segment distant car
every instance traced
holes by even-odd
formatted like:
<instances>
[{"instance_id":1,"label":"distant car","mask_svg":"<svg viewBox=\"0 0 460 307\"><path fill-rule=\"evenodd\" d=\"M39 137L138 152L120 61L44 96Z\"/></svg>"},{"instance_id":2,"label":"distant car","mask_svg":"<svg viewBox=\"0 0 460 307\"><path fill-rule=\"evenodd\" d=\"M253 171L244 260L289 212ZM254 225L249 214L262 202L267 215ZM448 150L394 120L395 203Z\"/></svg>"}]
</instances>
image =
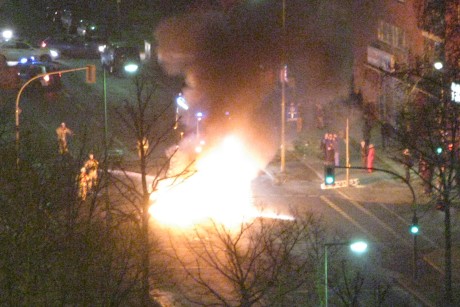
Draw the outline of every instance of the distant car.
<instances>
[{"instance_id":1,"label":"distant car","mask_svg":"<svg viewBox=\"0 0 460 307\"><path fill-rule=\"evenodd\" d=\"M57 58L59 54L56 50L51 49L47 48L36 48L31 45L28 42L11 40L4 42L0 43L0 54L4 55L8 61L18 62L22 59L33 59L43 61L51 61Z\"/></svg>"},{"instance_id":2,"label":"distant car","mask_svg":"<svg viewBox=\"0 0 460 307\"><path fill-rule=\"evenodd\" d=\"M101 54L101 63L102 67L113 74L125 75L125 67L130 64L138 68L141 65L140 52L139 48L132 46L128 46L117 44L113 44L107 46Z\"/></svg>"},{"instance_id":3,"label":"distant car","mask_svg":"<svg viewBox=\"0 0 460 307\"><path fill-rule=\"evenodd\" d=\"M16 66L19 72L19 76L23 83L40 74L46 74L45 76L41 77L36 80L31 82L29 86L33 89L38 90L47 90L51 91L58 90L62 88L61 73L51 74L47 74L53 72L60 70L59 66L55 63L34 61L29 61L25 63L20 63Z\"/></svg>"},{"instance_id":4,"label":"distant car","mask_svg":"<svg viewBox=\"0 0 460 307\"><path fill-rule=\"evenodd\" d=\"M81 37L73 35L63 35L61 36L57 36L49 37L45 39L41 42L41 47L46 47L57 50L62 56L77 58L99 58L100 54L108 43L105 38L93 37Z\"/></svg>"}]
</instances>

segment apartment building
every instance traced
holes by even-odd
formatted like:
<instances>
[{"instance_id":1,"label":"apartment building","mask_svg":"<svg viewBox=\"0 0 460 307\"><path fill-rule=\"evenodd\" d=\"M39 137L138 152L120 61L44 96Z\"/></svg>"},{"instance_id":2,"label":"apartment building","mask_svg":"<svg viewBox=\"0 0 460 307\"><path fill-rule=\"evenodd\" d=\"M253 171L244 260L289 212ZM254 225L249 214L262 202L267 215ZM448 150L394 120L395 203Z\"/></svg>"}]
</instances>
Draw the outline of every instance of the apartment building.
<instances>
[{"instance_id":1,"label":"apartment building","mask_svg":"<svg viewBox=\"0 0 460 307\"><path fill-rule=\"evenodd\" d=\"M420 72L428 74L433 71L433 64L437 61L441 61L452 71L456 71L458 76L459 65L460 27L459 23L460 9L460 4L458 0L358 0L353 2L354 19L352 20L353 32L353 47L354 63L353 67L354 89L361 92L364 102L370 105L376 117L381 121L393 124L397 121L399 107L407 98L402 83L401 74L394 74L417 68ZM417 89L423 94L428 94L421 89Z\"/></svg>"}]
</instances>

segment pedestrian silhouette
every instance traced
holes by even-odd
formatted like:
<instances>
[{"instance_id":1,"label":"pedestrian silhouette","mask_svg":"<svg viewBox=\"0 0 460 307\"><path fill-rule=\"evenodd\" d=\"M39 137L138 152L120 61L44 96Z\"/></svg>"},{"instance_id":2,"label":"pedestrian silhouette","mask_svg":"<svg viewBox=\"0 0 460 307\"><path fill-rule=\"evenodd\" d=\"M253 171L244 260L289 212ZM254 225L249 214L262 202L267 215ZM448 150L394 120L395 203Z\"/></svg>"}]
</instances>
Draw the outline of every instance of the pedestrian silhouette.
<instances>
[{"instance_id":1,"label":"pedestrian silhouette","mask_svg":"<svg viewBox=\"0 0 460 307\"><path fill-rule=\"evenodd\" d=\"M63 121L60 126L56 129L57 138L59 147L59 153L62 155L67 153L68 151L67 135L71 136L74 133L70 129L66 127L66 125Z\"/></svg>"},{"instance_id":2,"label":"pedestrian silhouette","mask_svg":"<svg viewBox=\"0 0 460 307\"><path fill-rule=\"evenodd\" d=\"M88 175L88 191L91 193L93 189L97 184L98 174L98 170L99 162L95 159L93 154L91 152L89 155L89 159L85 162L84 166L87 171Z\"/></svg>"},{"instance_id":3,"label":"pedestrian silhouette","mask_svg":"<svg viewBox=\"0 0 460 307\"><path fill-rule=\"evenodd\" d=\"M370 144L369 146L367 158L367 169L369 173L372 173L373 166L375 155L375 149L373 144Z\"/></svg>"}]
</instances>

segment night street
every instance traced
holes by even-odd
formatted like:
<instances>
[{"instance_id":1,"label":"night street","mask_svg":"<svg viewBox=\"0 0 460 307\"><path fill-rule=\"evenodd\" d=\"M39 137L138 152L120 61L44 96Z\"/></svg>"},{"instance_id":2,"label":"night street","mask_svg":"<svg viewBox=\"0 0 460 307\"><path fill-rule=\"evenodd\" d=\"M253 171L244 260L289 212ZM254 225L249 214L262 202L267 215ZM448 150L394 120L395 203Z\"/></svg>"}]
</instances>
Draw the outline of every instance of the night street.
<instances>
[{"instance_id":1,"label":"night street","mask_svg":"<svg viewBox=\"0 0 460 307\"><path fill-rule=\"evenodd\" d=\"M160 307L219 306L234 307L323 306L458 306L460 302L460 75L460 2L454 0L358 1L251 0L135 1L43 0L31 2L0 0L0 251L0 306L147 306Z\"/></svg>"}]
</instances>

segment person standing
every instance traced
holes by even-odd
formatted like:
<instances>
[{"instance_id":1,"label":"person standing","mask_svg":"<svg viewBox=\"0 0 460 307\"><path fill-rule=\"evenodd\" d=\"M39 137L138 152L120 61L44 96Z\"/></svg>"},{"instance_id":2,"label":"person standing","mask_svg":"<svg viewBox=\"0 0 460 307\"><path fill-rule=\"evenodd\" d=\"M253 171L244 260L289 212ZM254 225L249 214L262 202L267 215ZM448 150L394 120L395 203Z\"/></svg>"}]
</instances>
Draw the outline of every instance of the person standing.
<instances>
[{"instance_id":1,"label":"person standing","mask_svg":"<svg viewBox=\"0 0 460 307\"><path fill-rule=\"evenodd\" d=\"M334 149L334 159L335 165L336 167L340 166L340 141L338 136L336 135L338 134L333 134L332 143L332 145Z\"/></svg>"},{"instance_id":2,"label":"person standing","mask_svg":"<svg viewBox=\"0 0 460 307\"><path fill-rule=\"evenodd\" d=\"M367 169L369 173L372 173L373 166L375 155L375 149L373 144L370 144L369 147L367 157Z\"/></svg>"},{"instance_id":3,"label":"person standing","mask_svg":"<svg viewBox=\"0 0 460 307\"><path fill-rule=\"evenodd\" d=\"M57 138L59 146L59 153L62 155L67 153L68 152L67 135L71 136L73 134L72 130L69 129L63 121L60 126L56 129Z\"/></svg>"},{"instance_id":4,"label":"person standing","mask_svg":"<svg viewBox=\"0 0 460 307\"><path fill-rule=\"evenodd\" d=\"M405 170L405 176L406 182L409 182L410 180L410 170L413 166L412 156L411 155L409 149L408 150L407 148L403 150L403 162Z\"/></svg>"},{"instance_id":5,"label":"person standing","mask_svg":"<svg viewBox=\"0 0 460 307\"><path fill-rule=\"evenodd\" d=\"M88 188L88 176L86 172L86 170L84 167L80 169L80 174L79 174L77 179L78 181L78 188L79 188L78 192L78 196L82 201L86 200Z\"/></svg>"},{"instance_id":6,"label":"person standing","mask_svg":"<svg viewBox=\"0 0 460 307\"><path fill-rule=\"evenodd\" d=\"M366 143L363 139L360 144L361 145L360 150L362 165L363 168L366 168L367 166L367 156L368 152L367 150Z\"/></svg>"},{"instance_id":7,"label":"person standing","mask_svg":"<svg viewBox=\"0 0 460 307\"><path fill-rule=\"evenodd\" d=\"M328 133L325 133L324 137L321 140L320 146L320 150L322 151L323 156L323 160L326 161L327 144L328 140Z\"/></svg>"},{"instance_id":8,"label":"person standing","mask_svg":"<svg viewBox=\"0 0 460 307\"><path fill-rule=\"evenodd\" d=\"M88 174L88 179L87 177L88 185L88 191L92 193L93 186L94 188L97 184L98 173L98 168L99 162L95 159L93 154L91 152L89 155L89 159L85 162L84 167L87 170Z\"/></svg>"},{"instance_id":9,"label":"person standing","mask_svg":"<svg viewBox=\"0 0 460 307\"><path fill-rule=\"evenodd\" d=\"M419 160L419 172L423 181L424 194L428 195L432 193L432 182L433 170L429 163L421 156Z\"/></svg>"}]
</instances>

